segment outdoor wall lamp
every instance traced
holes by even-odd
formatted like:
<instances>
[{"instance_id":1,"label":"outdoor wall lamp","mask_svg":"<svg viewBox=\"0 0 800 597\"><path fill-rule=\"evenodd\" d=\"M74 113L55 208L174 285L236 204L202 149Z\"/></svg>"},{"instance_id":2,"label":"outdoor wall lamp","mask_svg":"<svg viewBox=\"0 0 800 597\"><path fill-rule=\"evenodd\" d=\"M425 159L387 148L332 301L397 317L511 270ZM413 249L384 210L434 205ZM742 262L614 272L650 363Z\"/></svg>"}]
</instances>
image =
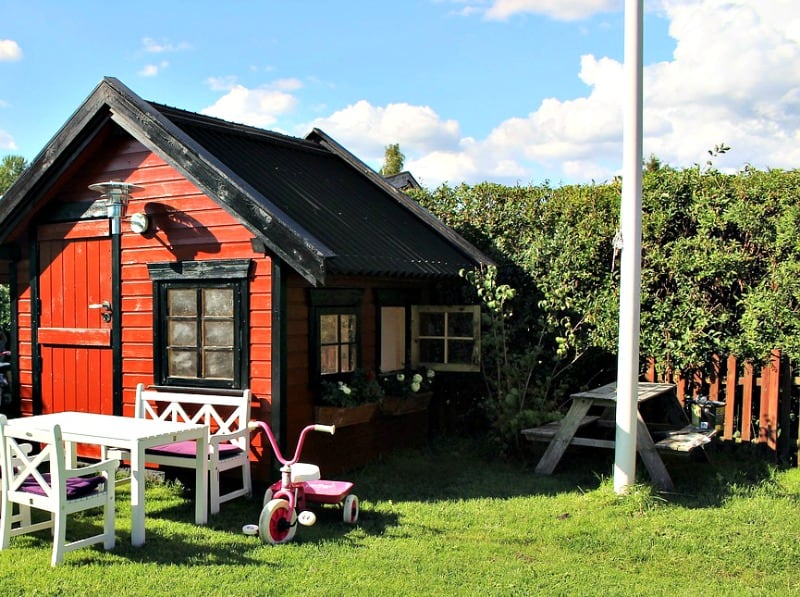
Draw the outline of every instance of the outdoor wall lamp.
<instances>
[{"instance_id":1,"label":"outdoor wall lamp","mask_svg":"<svg viewBox=\"0 0 800 597\"><path fill-rule=\"evenodd\" d=\"M107 217L111 219L111 234L120 234L120 222L126 211L127 205L130 199L130 194L132 191L141 190L143 187L130 183L118 181L109 181L107 182L90 184L89 189L96 192L101 193L101 197L106 199Z\"/></svg>"}]
</instances>

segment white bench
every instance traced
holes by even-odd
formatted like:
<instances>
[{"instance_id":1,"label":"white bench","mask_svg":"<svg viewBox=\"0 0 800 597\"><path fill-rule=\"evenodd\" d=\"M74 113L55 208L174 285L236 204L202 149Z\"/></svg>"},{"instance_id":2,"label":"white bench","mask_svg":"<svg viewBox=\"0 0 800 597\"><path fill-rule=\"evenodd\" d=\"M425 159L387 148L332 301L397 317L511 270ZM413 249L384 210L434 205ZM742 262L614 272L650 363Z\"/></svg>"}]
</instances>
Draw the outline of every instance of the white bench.
<instances>
[{"instance_id":1,"label":"white bench","mask_svg":"<svg viewBox=\"0 0 800 597\"><path fill-rule=\"evenodd\" d=\"M221 503L243 496L249 496L253 493L249 458L250 444L250 431L248 424L250 418L251 390L222 394L203 389L157 390L146 390L144 384L139 384L136 390L135 417L182 422L203 424L209 426L209 463L210 511L212 515L219 512ZM196 442L188 441L163 445L147 450L145 458L147 463L184 468L195 468ZM242 486L221 495L220 482L221 472L241 468Z\"/></svg>"}]
</instances>

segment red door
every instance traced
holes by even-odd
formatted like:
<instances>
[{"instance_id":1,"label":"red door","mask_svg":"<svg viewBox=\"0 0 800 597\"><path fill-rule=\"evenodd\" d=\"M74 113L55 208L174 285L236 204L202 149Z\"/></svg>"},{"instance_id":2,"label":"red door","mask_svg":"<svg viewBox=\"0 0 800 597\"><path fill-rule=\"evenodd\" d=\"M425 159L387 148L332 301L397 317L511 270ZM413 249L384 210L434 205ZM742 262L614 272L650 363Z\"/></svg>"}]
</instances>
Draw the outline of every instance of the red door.
<instances>
[{"instance_id":1,"label":"red door","mask_svg":"<svg viewBox=\"0 0 800 597\"><path fill-rule=\"evenodd\" d=\"M38 229L40 318L38 337L41 360L41 392L43 413L71 410L113 415L113 368L111 338L111 313L112 289L111 242L108 219L93 221L44 225Z\"/></svg>"}]
</instances>

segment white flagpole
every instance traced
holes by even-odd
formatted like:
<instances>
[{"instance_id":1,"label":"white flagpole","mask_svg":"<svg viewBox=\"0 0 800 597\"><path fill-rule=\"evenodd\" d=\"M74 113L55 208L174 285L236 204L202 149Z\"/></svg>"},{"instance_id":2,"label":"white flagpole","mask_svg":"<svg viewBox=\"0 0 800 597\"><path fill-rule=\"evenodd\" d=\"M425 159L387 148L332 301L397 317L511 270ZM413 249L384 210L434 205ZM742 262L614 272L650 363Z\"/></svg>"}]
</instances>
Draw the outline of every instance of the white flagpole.
<instances>
[{"instance_id":1,"label":"white flagpole","mask_svg":"<svg viewBox=\"0 0 800 597\"><path fill-rule=\"evenodd\" d=\"M624 74L627 92L624 102L622 199L621 204L621 231L622 235L620 299L615 458L614 471L614 491L619 494L624 493L635 481L638 380L639 364L640 318L642 189L643 55L643 0L625 0Z\"/></svg>"}]
</instances>

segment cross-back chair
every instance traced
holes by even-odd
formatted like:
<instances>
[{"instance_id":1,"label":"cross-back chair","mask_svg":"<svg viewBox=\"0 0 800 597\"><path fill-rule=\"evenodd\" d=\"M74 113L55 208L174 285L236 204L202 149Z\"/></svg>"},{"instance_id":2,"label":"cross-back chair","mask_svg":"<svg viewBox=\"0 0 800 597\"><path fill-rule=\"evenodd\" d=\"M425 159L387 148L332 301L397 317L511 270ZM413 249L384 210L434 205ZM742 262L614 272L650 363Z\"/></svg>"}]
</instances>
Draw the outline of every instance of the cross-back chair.
<instances>
[{"instance_id":1,"label":"cross-back chair","mask_svg":"<svg viewBox=\"0 0 800 597\"><path fill-rule=\"evenodd\" d=\"M115 546L115 474L120 460L113 458L78 468L67 468L64 443L59 425L46 429L36 429L16 427L0 414L0 459L3 493L0 505L0 549L9 548L11 536L48 529L52 529L53 539L51 567L61 563L66 552L101 543L109 550ZM71 514L93 508L103 508L103 532L91 536L70 541L66 540L67 517ZM12 530L13 504L21 508L42 510L50 514L47 520L33 523L28 519ZM25 446L31 444L39 448L31 453Z\"/></svg>"}]
</instances>

